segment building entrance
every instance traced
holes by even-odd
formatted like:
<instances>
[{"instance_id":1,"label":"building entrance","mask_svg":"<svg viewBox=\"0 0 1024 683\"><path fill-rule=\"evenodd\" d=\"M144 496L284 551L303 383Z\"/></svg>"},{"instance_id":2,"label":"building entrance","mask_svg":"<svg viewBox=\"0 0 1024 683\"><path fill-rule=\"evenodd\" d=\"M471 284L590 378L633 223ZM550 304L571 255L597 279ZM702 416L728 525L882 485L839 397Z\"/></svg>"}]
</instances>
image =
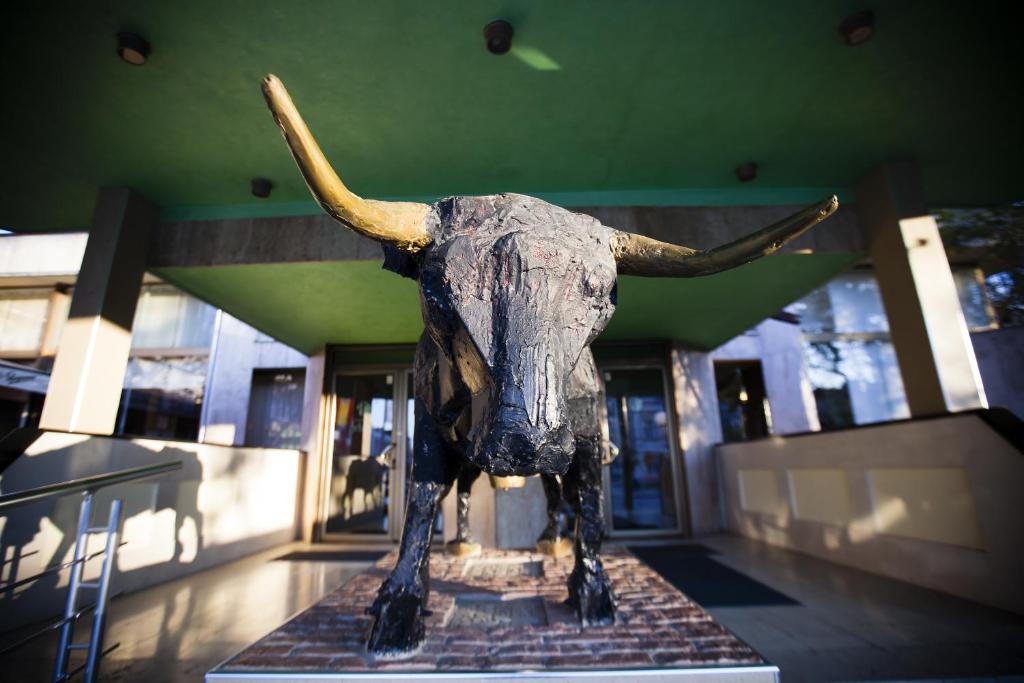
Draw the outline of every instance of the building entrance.
<instances>
[{"instance_id":1,"label":"building entrance","mask_svg":"<svg viewBox=\"0 0 1024 683\"><path fill-rule=\"evenodd\" d=\"M412 469L414 425L414 401L412 397L411 350L369 349L349 350L339 346L333 357L335 369L328 387L331 391L329 412L331 416L320 528L323 540L396 541L400 538L407 486ZM612 536L680 535L685 527L675 421L666 362L659 357L645 360L615 358L603 353L597 362L606 385L609 440L619 449L619 455L603 472L607 529ZM441 538L442 524L440 513L434 537Z\"/></svg>"},{"instance_id":2,"label":"building entrance","mask_svg":"<svg viewBox=\"0 0 1024 683\"><path fill-rule=\"evenodd\" d=\"M681 529L677 488L677 461L674 444L671 412L664 369L660 367L605 368L602 373L605 378L609 439L619 450L619 455L605 470L605 492L609 531L614 535L678 534Z\"/></svg>"},{"instance_id":3,"label":"building entrance","mask_svg":"<svg viewBox=\"0 0 1024 683\"><path fill-rule=\"evenodd\" d=\"M409 450L406 435L412 431L406 427L412 418L408 395L410 374L405 370L396 369L387 371L341 371L334 376L332 401L334 421L330 443L329 470L322 534L325 539L353 537L397 540L403 513L403 484Z\"/></svg>"}]
</instances>

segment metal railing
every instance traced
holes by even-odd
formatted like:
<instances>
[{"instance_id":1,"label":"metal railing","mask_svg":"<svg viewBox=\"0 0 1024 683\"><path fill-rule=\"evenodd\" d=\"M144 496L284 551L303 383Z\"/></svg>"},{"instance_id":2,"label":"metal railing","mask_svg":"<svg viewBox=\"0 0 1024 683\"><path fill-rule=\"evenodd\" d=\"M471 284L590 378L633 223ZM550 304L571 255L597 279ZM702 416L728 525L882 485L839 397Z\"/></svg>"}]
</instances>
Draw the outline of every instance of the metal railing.
<instances>
[{"instance_id":1,"label":"metal railing","mask_svg":"<svg viewBox=\"0 0 1024 683\"><path fill-rule=\"evenodd\" d=\"M95 493L101 488L165 474L182 468L181 460L166 463L122 470L0 495L0 514L14 508L55 497L76 493L83 493L78 520L73 560L45 569L37 574L0 587L7 591L36 581L44 576L70 568L70 579L62 618L23 638L0 648L0 655L15 650L37 638L59 629L59 639L52 679L54 683L65 682L80 671L84 671L84 681L91 683L97 679L100 659L116 648L116 644L104 650L103 645L107 606L111 597L110 580L118 548L125 544L118 541L123 511L123 500L112 500L106 526L90 527ZM73 642L74 630L79 618L92 610L93 615L88 641ZM102 555L103 559L99 577L96 581L83 581L85 562ZM88 539L91 534L106 534L104 550L87 554ZM78 596L82 589L96 590L95 602L85 607L78 607ZM70 653L77 650L86 651L86 659L79 667L69 671Z\"/></svg>"}]
</instances>

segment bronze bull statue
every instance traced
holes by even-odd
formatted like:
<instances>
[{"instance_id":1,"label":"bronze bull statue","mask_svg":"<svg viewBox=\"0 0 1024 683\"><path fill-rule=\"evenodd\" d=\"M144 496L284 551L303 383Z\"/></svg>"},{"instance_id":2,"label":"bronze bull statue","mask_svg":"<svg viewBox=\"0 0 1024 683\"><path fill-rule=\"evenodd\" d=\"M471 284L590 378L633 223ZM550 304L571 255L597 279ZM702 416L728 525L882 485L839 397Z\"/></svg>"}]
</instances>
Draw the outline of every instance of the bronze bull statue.
<instances>
[{"instance_id":1,"label":"bronze bull statue","mask_svg":"<svg viewBox=\"0 0 1024 683\"><path fill-rule=\"evenodd\" d=\"M269 75L263 82L263 93L308 186L323 210L347 227L385 245L385 267L418 280L425 328L415 353L415 442L407 508L397 563L368 611L375 617L367 648L376 656L397 657L416 651L425 636L422 616L428 604L428 558L436 509L467 464L497 476L561 475L565 496L576 512L575 563L568 584L569 601L584 626L613 624L616 602L599 555L603 531L601 479L601 413L604 390L589 346L608 324L615 308L617 276L696 277L730 269L769 254L832 214L839 204L834 196L738 241L705 252L606 227L597 220L525 195L453 196L431 204L366 200L350 192L330 166L278 78Z\"/></svg>"}]
</instances>

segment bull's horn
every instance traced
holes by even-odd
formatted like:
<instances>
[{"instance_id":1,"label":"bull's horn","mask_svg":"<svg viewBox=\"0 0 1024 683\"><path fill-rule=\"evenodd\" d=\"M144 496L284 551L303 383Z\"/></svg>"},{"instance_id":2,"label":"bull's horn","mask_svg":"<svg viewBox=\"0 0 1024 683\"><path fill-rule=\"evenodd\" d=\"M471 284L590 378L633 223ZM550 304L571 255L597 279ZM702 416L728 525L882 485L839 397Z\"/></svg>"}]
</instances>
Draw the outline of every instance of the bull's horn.
<instances>
[{"instance_id":1,"label":"bull's horn","mask_svg":"<svg viewBox=\"0 0 1024 683\"><path fill-rule=\"evenodd\" d=\"M689 277L707 275L733 268L774 252L835 212L838 207L838 199L835 195L744 238L707 251L698 250L663 242L641 235L617 231L612 242L619 274L656 277Z\"/></svg>"},{"instance_id":2,"label":"bull's horn","mask_svg":"<svg viewBox=\"0 0 1024 683\"><path fill-rule=\"evenodd\" d=\"M262 81L262 91L269 107L313 196L328 214L360 234L409 252L419 251L431 242L425 220L429 207L424 204L408 202L388 202L363 199L349 191L339 178L325 157L296 108L282 82L275 75L269 75Z\"/></svg>"}]
</instances>

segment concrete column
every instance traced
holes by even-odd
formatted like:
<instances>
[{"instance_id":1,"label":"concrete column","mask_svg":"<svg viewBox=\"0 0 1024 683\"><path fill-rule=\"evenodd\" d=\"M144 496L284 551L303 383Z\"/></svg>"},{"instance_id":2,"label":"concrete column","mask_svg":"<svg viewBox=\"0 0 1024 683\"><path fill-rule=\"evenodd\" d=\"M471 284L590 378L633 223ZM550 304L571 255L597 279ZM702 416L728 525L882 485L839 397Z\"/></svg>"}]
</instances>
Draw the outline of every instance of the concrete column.
<instances>
[{"instance_id":1,"label":"concrete column","mask_svg":"<svg viewBox=\"0 0 1024 683\"><path fill-rule=\"evenodd\" d=\"M67 317L71 298L67 291L67 286L59 285L51 291L48 304L46 321L41 339L39 354L42 359L47 359L47 363L51 362L57 351L60 333Z\"/></svg>"},{"instance_id":2,"label":"concrete column","mask_svg":"<svg viewBox=\"0 0 1024 683\"><path fill-rule=\"evenodd\" d=\"M327 452L326 444L331 435L327 433L330 423L328 412L330 405L330 398L326 386L326 349L322 348L310 356L306 368L303 405L301 449L305 454L302 490L299 497L301 508L298 512L299 526L299 538L307 543L315 540L322 506L322 495L328 472Z\"/></svg>"},{"instance_id":3,"label":"concrete column","mask_svg":"<svg viewBox=\"0 0 1024 683\"><path fill-rule=\"evenodd\" d=\"M935 220L927 211L918 170L913 162L890 162L875 168L862 179L856 190L856 207L859 220L867 236L869 252L874 263L911 414L916 417L986 407L986 400L967 326L960 306L956 288Z\"/></svg>"},{"instance_id":4,"label":"concrete column","mask_svg":"<svg viewBox=\"0 0 1024 683\"><path fill-rule=\"evenodd\" d=\"M722 441L721 428L713 364L711 354L692 351L677 346L672 349L672 374L676 415L678 419L679 441L682 452L682 462L690 530L693 535L716 533L725 528L717 464L715 460L713 447Z\"/></svg>"},{"instance_id":5,"label":"concrete column","mask_svg":"<svg viewBox=\"0 0 1024 683\"><path fill-rule=\"evenodd\" d=\"M127 188L102 188L99 193L87 244L73 294L69 315L61 336L39 425L45 429L105 435L113 432L130 349L132 324L143 278L150 235L157 221L157 208Z\"/></svg>"}]
</instances>

